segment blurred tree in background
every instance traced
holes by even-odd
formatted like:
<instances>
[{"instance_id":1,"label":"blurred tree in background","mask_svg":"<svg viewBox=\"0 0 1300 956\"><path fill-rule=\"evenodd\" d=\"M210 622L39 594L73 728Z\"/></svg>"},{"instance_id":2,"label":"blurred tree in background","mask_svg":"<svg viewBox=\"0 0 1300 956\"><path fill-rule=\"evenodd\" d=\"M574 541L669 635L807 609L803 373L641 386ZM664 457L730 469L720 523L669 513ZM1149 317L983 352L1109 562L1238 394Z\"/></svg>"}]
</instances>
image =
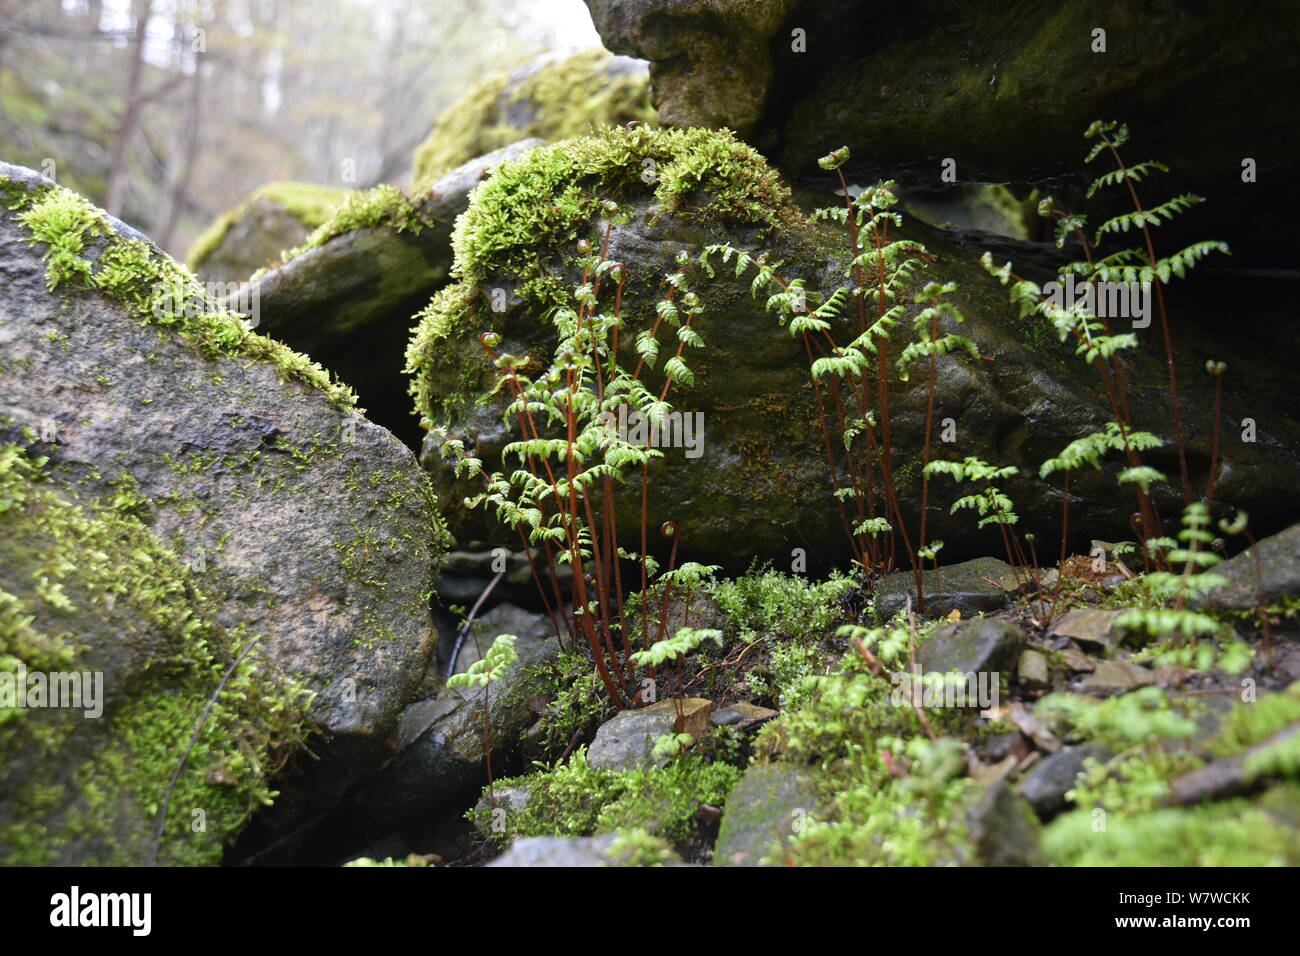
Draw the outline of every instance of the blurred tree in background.
<instances>
[{"instance_id":1,"label":"blurred tree in background","mask_svg":"<svg viewBox=\"0 0 1300 956\"><path fill-rule=\"evenodd\" d=\"M546 49L600 45L581 0L4 0L0 0L0 159L40 169L146 233L174 254L180 254L199 229L259 185L272 180L298 180L352 188L403 182L412 155L439 113L466 93L488 71L512 66Z\"/></svg>"}]
</instances>

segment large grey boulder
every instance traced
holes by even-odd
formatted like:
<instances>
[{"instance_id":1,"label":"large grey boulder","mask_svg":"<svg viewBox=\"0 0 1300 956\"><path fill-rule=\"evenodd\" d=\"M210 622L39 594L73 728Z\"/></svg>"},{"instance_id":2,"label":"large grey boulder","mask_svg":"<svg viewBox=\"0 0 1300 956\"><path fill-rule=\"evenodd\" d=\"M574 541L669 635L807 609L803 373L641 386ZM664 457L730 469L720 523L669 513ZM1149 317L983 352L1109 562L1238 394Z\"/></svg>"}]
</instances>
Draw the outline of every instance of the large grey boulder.
<instances>
[{"instance_id":1,"label":"large grey boulder","mask_svg":"<svg viewBox=\"0 0 1300 956\"><path fill-rule=\"evenodd\" d=\"M0 276L0 459L25 460L22 495L5 497L0 590L6 621L43 637L4 634L0 652L8 670L28 657L105 673L103 722L58 723L29 738L22 722L0 742L9 772L0 791L0 818L46 832L58 862L141 862L168 776L179 763L207 698L224 685L235 695L216 710L210 730L281 726L271 690L296 685L313 695L304 725L325 770L313 798L326 803L376 762L434 648L428 605L433 565L448 543L433 496L406 448L354 410L348 390L300 355L251 331L201 298L190 277L142 236L29 170L0 163ZM187 759L201 780L170 810L187 835L192 810L227 805L222 785L273 770L297 741L264 740L278 755L228 753L201 742ZM210 854L256 803L246 801L204 845ZM159 284L178 283L185 308L173 309L159 293ZM222 674L254 639L252 654L222 686ZM133 736L152 725L158 738L142 748ZM82 809L104 811L89 827L76 822ZM82 536L74 548L55 546L60 534ZM119 580L101 573L103 562L120 569ZM100 531L74 531L80 520Z\"/></svg>"},{"instance_id":2,"label":"large grey boulder","mask_svg":"<svg viewBox=\"0 0 1300 956\"><path fill-rule=\"evenodd\" d=\"M462 440L489 471L501 469L501 451L516 435L501 422L510 389L495 389L497 371L478 340L482 332L501 335L499 350L549 364L555 331L543 317L559 292L581 282L574 243L605 231L594 210L605 195L616 195L631 220L612 229L607 255L628 268L622 304L624 367L635 367L635 332L654 323L655 307L679 250L694 255L720 241L782 262L785 279L805 278L810 289L833 290L843 280L845 239L838 226L808 223L758 154L746 154L725 134L622 129L537 150L501 168L480 188L460 225L459 281L440 292L420 321L409 354L419 412ZM752 269L739 279L724 265L714 278L692 265L687 280L706 305L698 326L707 346L689 353L695 386L671 390L677 409L703 418L703 441L695 448L668 448L650 469L649 526L676 521L685 553L741 571L755 558L784 563L797 546L832 564L848 549L825 457L819 413L802 342L790 336L751 293ZM976 457L1021 471L1000 486L1013 499L1021 530L1054 536L1060 525L1061 483L1037 477L1041 463L1112 418L1097 372L1062 345L1044 321L1023 319L977 262L985 249L1041 281L1059 261L1030 244L935 230L908 219L899 234L924 242L935 258L916 279L957 282L954 300L967 318L962 332L978 345L980 360L956 352L939 359L936 423L953 420L954 442L934 442L933 457ZM1257 442L1224 441L1217 500L1246 507L1265 524L1277 520L1300 469L1300 428L1284 415L1259 415ZM927 376L891 382L894 467L903 512L914 525L919 510ZM1115 488L1119 459L1071 477L1071 526L1081 535L1131 538L1132 494ZM967 488L941 476L931 481L929 536L945 540L944 561L958 561L1002 546L995 526L976 531L969 512L948 513ZM1194 485L1201 486L1208 461L1209 434L1191 427L1214 407L1208 375L1184 379L1181 393ZM461 547L517 546L517 537L485 511L451 506L447 520ZM483 490L481 477L458 477L431 435L421 457L444 501L457 503ZM1168 399L1157 389L1134 389L1130 404L1140 428L1170 434ZM1130 382L1164 382L1158 335L1141 335L1130 360ZM1231 435L1237 409L1268 408L1271 384L1237 378L1224 432ZM640 527L639 474L619 488L618 515L622 528ZM1172 442L1147 456L1147 464L1177 474ZM891 365L914 334L905 320L890 345ZM1187 329L1188 355L1209 348ZM836 329L839 341L850 339L855 315ZM589 219L554 205L563 190L568 209L591 210ZM642 181L646 160L657 170L654 184ZM657 391L663 380L656 370L642 376ZM1173 499L1162 497L1164 513L1177 513Z\"/></svg>"},{"instance_id":3,"label":"large grey boulder","mask_svg":"<svg viewBox=\"0 0 1300 956\"><path fill-rule=\"evenodd\" d=\"M259 331L303 352L334 371L355 388L367 413L412 446L420 439L401 373L413 316L448 279L452 265L451 234L455 219L466 207L470 190L498 164L542 143L539 139L523 140L467 162L444 175L412 197L405 197L388 187L370 197L377 210L356 218L365 224L346 229L348 206L339 212L338 226L324 225L326 233L339 232L256 277L246 295L257 300L260 312ZM354 196L350 202L361 205L367 197Z\"/></svg>"}]
</instances>

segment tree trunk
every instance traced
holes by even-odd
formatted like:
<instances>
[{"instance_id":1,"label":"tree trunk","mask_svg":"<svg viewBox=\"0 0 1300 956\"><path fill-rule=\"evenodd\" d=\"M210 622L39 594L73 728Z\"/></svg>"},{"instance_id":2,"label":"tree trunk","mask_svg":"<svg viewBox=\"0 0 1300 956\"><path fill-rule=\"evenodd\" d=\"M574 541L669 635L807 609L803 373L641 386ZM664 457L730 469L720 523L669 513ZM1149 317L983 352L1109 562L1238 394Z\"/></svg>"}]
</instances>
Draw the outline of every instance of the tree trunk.
<instances>
[{"instance_id":1,"label":"tree trunk","mask_svg":"<svg viewBox=\"0 0 1300 956\"><path fill-rule=\"evenodd\" d=\"M137 126L141 109L141 90L144 61L143 56L148 24L152 12L153 0L139 0L135 25L134 45L123 118L118 131L106 192L104 208L111 215L120 216L124 202L128 178L128 163L130 152L130 143Z\"/></svg>"}]
</instances>

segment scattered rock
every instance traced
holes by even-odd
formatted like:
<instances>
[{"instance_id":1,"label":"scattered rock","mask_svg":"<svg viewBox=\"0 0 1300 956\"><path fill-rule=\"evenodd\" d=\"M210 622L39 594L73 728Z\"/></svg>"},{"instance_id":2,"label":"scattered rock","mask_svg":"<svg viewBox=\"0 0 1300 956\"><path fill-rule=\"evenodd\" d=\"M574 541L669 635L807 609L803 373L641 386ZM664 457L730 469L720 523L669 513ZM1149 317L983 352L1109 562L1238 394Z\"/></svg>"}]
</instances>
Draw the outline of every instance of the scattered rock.
<instances>
[{"instance_id":1,"label":"scattered rock","mask_svg":"<svg viewBox=\"0 0 1300 956\"><path fill-rule=\"evenodd\" d=\"M1075 643L1069 642L1061 650L1062 657L1071 671L1088 673L1094 671L1096 667L1096 662L1085 654Z\"/></svg>"},{"instance_id":2,"label":"scattered rock","mask_svg":"<svg viewBox=\"0 0 1300 956\"><path fill-rule=\"evenodd\" d=\"M475 810L486 816L480 818L480 829L490 829L497 825L489 813L489 808L504 812L507 821L510 814L523 812L527 807L532 792L528 786L514 786L512 787L496 787L490 796L486 787L475 806ZM506 821L505 827L508 831L509 825Z\"/></svg>"},{"instance_id":3,"label":"scattered rock","mask_svg":"<svg viewBox=\"0 0 1300 956\"><path fill-rule=\"evenodd\" d=\"M1025 636L1016 626L1006 621L982 618L943 626L935 631L920 651L919 664L925 672L946 672L955 671L962 674L987 672L1006 673L1012 679Z\"/></svg>"},{"instance_id":4,"label":"scattered rock","mask_svg":"<svg viewBox=\"0 0 1300 956\"><path fill-rule=\"evenodd\" d=\"M503 755L515 746L533 716L525 679L528 669L558 655L559 643L552 637L541 640L520 640L516 646L518 658L502 678L484 687L444 689L438 696L412 704L402 715L394 741L398 754L390 764L364 784L358 798L377 825L397 825L486 785L484 706L486 702L493 755Z\"/></svg>"},{"instance_id":5,"label":"scattered rock","mask_svg":"<svg viewBox=\"0 0 1300 956\"><path fill-rule=\"evenodd\" d=\"M1116 647L1123 636L1123 631L1114 623L1124 611L1092 609L1075 609L1067 612L1052 626L1049 636L1054 639L1054 646L1063 646L1067 640L1072 640L1084 647L1095 649L1108 653Z\"/></svg>"},{"instance_id":6,"label":"scattered rock","mask_svg":"<svg viewBox=\"0 0 1300 956\"><path fill-rule=\"evenodd\" d=\"M1284 598L1300 596L1300 523L1281 532L1261 540L1252 547L1215 567L1213 572L1228 579L1228 583L1194 602L1195 606L1224 608L1236 610L1255 610L1262 599L1265 606L1273 605Z\"/></svg>"},{"instance_id":7,"label":"scattered rock","mask_svg":"<svg viewBox=\"0 0 1300 956\"><path fill-rule=\"evenodd\" d=\"M1022 687L1030 691L1037 691L1049 689L1051 684L1048 660L1041 652L1031 649L1025 649L1020 655L1017 668L1018 679Z\"/></svg>"},{"instance_id":8,"label":"scattered rock","mask_svg":"<svg viewBox=\"0 0 1300 956\"><path fill-rule=\"evenodd\" d=\"M1104 749L1093 746L1078 746L1064 748L1038 762L1020 783L1018 790L1033 808L1040 820L1046 822L1064 810L1068 804L1066 793L1073 788L1078 774L1083 768L1085 759L1091 757L1101 760L1106 759L1107 753Z\"/></svg>"},{"instance_id":9,"label":"scattered rock","mask_svg":"<svg viewBox=\"0 0 1300 956\"><path fill-rule=\"evenodd\" d=\"M1012 567L997 558L985 557L943 567L938 572L926 571L923 578L926 597L926 613L933 616L941 616L956 610L965 618L996 611L1009 604L1010 597L1001 584L1002 577L1014 575ZM912 594L912 607L917 607L915 576L909 571L890 574L882 580L876 592L877 610L882 619L888 619L906 606L908 595Z\"/></svg>"},{"instance_id":10,"label":"scattered rock","mask_svg":"<svg viewBox=\"0 0 1300 956\"><path fill-rule=\"evenodd\" d=\"M738 702L726 706L715 711L709 719L714 726L733 726L743 728L752 727L759 723L770 719L778 715L777 711L747 702Z\"/></svg>"},{"instance_id":11,"label":"scattered rock","mask_svg":"<svg viewBox=\"0 0 1300 956\"><path fill-rule=\"evenodd\" d=\"M498 635L513 634L517 637L516 652L531 659L543 659L551 654L548 643L555 643L555 633L548 616L524 609L512 604L498 604L477 618L471 625L470 632L460 649L453 673L465 672L484 654Z\"/></svg>"},{"instance_id":12,"label":"scattered rock","mask_svg":"<svg viewBox=\"0 0 1300 956\"><path fill-rule=\"evenodd\" d=\"M778 855L791 841L804 821L815 815L818 806L813 775L808 769L784 763L761 763L752 765L735 785L727 799L714 852L714 865L757 866L766 858Z\"/></svg>"},{"instance_id":13,"label":"scattered rock","mask_svg":"<svg viewBox=\"0 0 1300 956\"><path fill-rule=\"evenodd\" d=\"M657 737L677 732L688 733L697 739L708 732L713 704L710 700L699 698L662 700L644 708L624 710L599 728L587 752L587 761L591 767L601 769L626 770L650 766L656 762L652 756L653 746ZM678 731L679 711L682 715L681 729ZM668 757L657 761L658 765L666 764Z\"/></svg>"},{"instance_id":14,"label":"scattered rock","mask_svg":"<svg viewBox=\"0 0 1300 956\"><path fill-rule=\"evenodd\" d=\"M1032 808L1027 800L1018 794L1005 782L1000 782L989 789L975 804L968 813L971 838L979 864L986 866L1027 866L1042 865L1043 861L1039 846L1040 831Z\"/></svg>"},{"instance_id":15,"label":"scattered rock","mask_svg":"<svg viewBox=\"0 0 1300 956\"><path fill-rule=\"evenodd\" d=\"M1081 693L1099 697L1117 696L1155 683L1155 676L1148 668L1126 661L1112 661L1099 661L1094 670L1077 684L1077 690Z\"/></svg>"}]
</instances>

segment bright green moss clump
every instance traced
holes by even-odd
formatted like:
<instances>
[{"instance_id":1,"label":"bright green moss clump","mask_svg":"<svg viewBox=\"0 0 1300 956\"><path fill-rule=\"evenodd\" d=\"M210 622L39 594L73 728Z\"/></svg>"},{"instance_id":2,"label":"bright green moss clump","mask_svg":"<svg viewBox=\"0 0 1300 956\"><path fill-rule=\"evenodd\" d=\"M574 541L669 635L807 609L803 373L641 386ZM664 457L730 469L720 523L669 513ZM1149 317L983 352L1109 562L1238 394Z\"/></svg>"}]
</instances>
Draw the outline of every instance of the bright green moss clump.
<instances>
[{"instance_id":1,"label":"bright green moss clump","mask_svg":"<svg viewBox=\"0 0 1300 956\"><path fill-rule=\"evenodd\" d=\"M279 205L310 230L314 230L329 220L337 211L349 194L349 190L317 184L286 181L268 183L258 188L243 202L219 217L193 243L187 253L186 260L192 270L199 270L208 256L220 245L232 226L242 218L253 204L261 202Z\"/></svg>"},{"instance_id":2,"label":"bright green moss clump","mask_svg":"<svg viewBox=\"0 0 1300 956\"><path fill-rule=\"evenodd\" d=\"M740 776L740 769L726 762L711 762L707 757L687 752L664 767L621 771L591 768L587 763L585 746L550 771L497 781L496 788L519 786L529 789L526 808L507 810L505 831L493 832L490 810L474 809L466 816L502 842L517 836L582 836L641 828L676 844L687 842L699 826L697 814L702 803L720 807Z\"/></svg>"},{"instance_id":3,"label":"bright green moss clump","mask_svg":"<svg viewBox=\"0 0 1300 956\"><path fill-rule=\"evenodd\" d=\"M702 129L672 130L643 127L609 128L590 136L534 149L513 162L503 163L471 196L469 208L458 219L453 238L456 283L440 291L422 313L406 357L417 413L437 421L469 401L464 392L473 391L475 375L446 344L473 341L482 329L479 303L483 284L491 275L507 276L514 293L540 309L561 304L566 284L546 267L557 249L561 254L590 229L603 200L653 199L652 220L669 214L684 222L773 229L798 221L787 187L759 154L727 132ZM463 384L448 395L448 382Z\"/></svg>"},{"instance_id":4,"label":"bright green moss clump","mask_svg":"<svg viewBox=\"0 0 1300 956\"><path fill-rule=\"evenodd\" d=\"M368 190L350 193L332 216L320 224L299 247L282 252L282 261L287 262L342 235L364 228L386 227L398 232L410 232L418 234L426 223L420 216L418 207L399 189L391 185L383 184ZM253 275L254 280L267 272L264 268Z\"/></svg>"},{"instance_id":5,"label":"bright green moss clump","mask_svg":"<svg viewBox=\"0 0 1300 956\"><path fill-rule=\"evenodd\" d=\"M508 73L491 75L439 118L433 130L415 154L412 179L414 191L427 186L459 165L524 138L535 137L552 141L585 135L600 127L622 125L632 121L653 122L656 115L648 96L648 75L644 72L612 70L613 56L599 47L540 68L513 87Z\"/></svg>"},{"instance_id":6,"label":"bright green moss clump","mask_svg":"<svg viewBox=\"0 0 1300 956\"><path fill-rule=\"evenodd\" d=\"M296 686L266 674L255 652L236 666L220 693L221 681L253 637L216 624L216 610L178 554L161 543L121 497L82 501L46 478L46 463L14 445L0 445L0 672L102 672L101 716L89 719L82 708L0 706L0 762L7 768L0 786L0 864L98 863L139 864L147 861L170 779L180 770L170 797L158 861L167 864L217 863L222 845L259 806L272 800L266 779L303 736L302 709L307 701ZM216 700L182 769L181 760L210 700Z\"/></svg>"},{"instance_id":7,"label":"bright green moss clump","mask_svg":"<svg viewBox=\"0 0 1300 956\"><path fill-rule=\"evenodd\" d=\"M42 257L47 269L47 286L51 292L65 287L97 290L125 307L143 324L175 334L206 358L226 357L273 364L285 382L295 382L320 391L343 411L355 409L356 398L348 386L330 380L329 373L305 356L252 331L240 316L224 309L211 300L190 272L151 244L122 236L113 230L102 212L80 196L56 185L25 190L6 180L5 206L27 234L30 244L46 247Z\"/></svg>"},{"instance_id":8,"label":"bright green moss clump","mask_svg":"<svg viewBox=\"0 0 1300 956\"><path fill-rule=\"evenodd\" d=\"M1041 700L1037 711L1064 721L1073 732L1119 753L1108 761L1088 760L1071 794L1077 808L1054 820L1044 833L1043 849L1052 864L1093 866L1229 866L1296 865L1300 860L1300 844L1294 839L1294 825L1300 817L1300 765L1286 742L1245 760L1246 778L1258 775L1258 783L1281 779L1260 795L1185 807L1169 806L1172 780L1205 768L1209 760L1235 758L1300 720L1300 681L1283 692L1267 695L1254 702L1237 702L1205 746L1186 746L1199 729L1192 717L1201 709L1194 699L1174 700L1154 686L1101 703L1060 693Z\"/></svg>"}]
</instances>

